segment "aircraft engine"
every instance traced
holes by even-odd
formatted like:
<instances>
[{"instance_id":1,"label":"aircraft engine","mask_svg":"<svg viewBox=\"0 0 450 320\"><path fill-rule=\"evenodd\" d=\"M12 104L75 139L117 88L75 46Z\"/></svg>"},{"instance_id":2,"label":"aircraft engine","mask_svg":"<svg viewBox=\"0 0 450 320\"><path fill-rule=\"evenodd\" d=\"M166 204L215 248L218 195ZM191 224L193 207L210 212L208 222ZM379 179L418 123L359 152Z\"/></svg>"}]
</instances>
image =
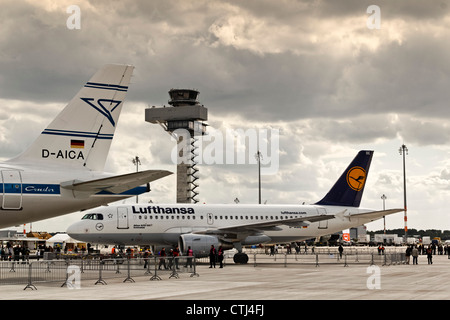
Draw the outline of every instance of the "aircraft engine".
<instances>
[{"instance_id":1,"label":"aircraft engine","mask_svg":"<svg viewBox=\"0 0 450 320\"><path fill-rule=\"evenodd\" d=\"M233 248L233 245L229 243L225 243L221 241L215 236L204 235L188 234L184 234L179 237L179 247L183 255L185 255L189 245L193 251L195 256L198 257L207 256L209 253L212 244L217 250L220 245L222 245L223 249L226 250Z\"/></svg>"}]
</instances>

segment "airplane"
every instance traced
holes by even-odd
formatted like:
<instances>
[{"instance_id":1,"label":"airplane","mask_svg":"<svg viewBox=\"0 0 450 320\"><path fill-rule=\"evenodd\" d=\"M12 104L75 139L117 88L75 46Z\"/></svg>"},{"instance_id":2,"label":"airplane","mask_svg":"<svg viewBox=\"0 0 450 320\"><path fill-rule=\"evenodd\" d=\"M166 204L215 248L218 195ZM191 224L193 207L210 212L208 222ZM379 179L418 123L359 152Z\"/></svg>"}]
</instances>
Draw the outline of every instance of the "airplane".
<instances>
[{"instance_id":1,"label":"airplane","mask_svg":"<svg viewBox=\"0 0 450 320\"><path fill-rule=\"evenodd\" d=\"M37 221L95 207L141 194L149 191L149 183L172 173L164 170L150 170L120 175L103 172L106 161L134 67L129 65L107 64L98 70L48 126L40 134L30 147L21 154L0 164L0 228L4 228Z\"/></svg>"},{"instance_id":2,"label":"airplane","mask_svg":"<svg viewBox=\"0 0 450 320\"><path fill-rule=\"evenodd\" d=\"M373 151L362 150L356 156L324 198L312 205L274 205L204 204L137 204L104 206L87 211L81 220L69 226L67 232L72 238L85 242L100 244L129 245L178 246L183 254L189 246L197 257L208 254L211 245L222 246L224 250L234 248L239 252L234 257L235 263L246 263L249 257L242 251L242 247L248 245L256 245L264 243L291 243L334 233L370 222L387 215L402 211L404 209L376 210L359 208L372 157Z\"/></svg>"}]
</instances>

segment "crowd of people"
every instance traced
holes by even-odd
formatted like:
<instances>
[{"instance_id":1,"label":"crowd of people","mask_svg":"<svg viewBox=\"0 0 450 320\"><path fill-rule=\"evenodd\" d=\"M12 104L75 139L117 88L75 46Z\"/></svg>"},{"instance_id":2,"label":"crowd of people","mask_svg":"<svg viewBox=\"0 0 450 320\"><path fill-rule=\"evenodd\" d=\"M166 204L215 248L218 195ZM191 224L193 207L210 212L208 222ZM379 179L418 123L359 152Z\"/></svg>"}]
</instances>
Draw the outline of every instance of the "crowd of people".
<instances>
[{"instance_id":1,"label":"crowd of people","mask_svg":"<svg viewBox=\"0 0 450 320\"><path fill-rule=\"evenodd\" d=\"M428 264L433 264L433 255L446 255L450 253L450 249L448 245L444 246L441 244L437 244L433 243L427 246L422 244L416 245L412 245L408 246L405 253L406 259L406 264L409 264L412 256L413 260L413 264L418 264L418 259L419 255L426 255Z\"/></svg>"}]
</instances>

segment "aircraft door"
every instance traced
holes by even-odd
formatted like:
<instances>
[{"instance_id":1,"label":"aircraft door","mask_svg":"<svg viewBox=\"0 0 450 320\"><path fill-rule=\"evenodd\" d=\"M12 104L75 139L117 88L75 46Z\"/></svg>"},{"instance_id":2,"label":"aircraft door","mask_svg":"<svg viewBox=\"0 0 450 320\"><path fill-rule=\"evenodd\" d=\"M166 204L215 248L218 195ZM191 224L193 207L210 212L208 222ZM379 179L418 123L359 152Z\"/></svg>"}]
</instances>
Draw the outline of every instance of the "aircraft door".
<instances>
[{"instance_id":1,"label":"aircraft door","mask_svg":"<svg viewBox=\"0 0 450 320\"><path fill-rule=\"evenodd\" d=\"M128 229L129 227L128 208L126 207L118 207L117 210L117 228L120 229Z\"/></svg>"},{"instance_id":2,"label":"aircraft door","mask_svg":"<svg viewBox=\"0 0 450 320\"><path fill-rule=\"evenodd\" d=\"M1 175L3 186L3 192L2 209L7 210L18 210L22 209L22 179L20 171L16 170L2 170Z\"/></svg>"},{"instance_id":3,"label":"aircraft door","mask_svg":"<svg viewBox=\"0 0 450 320\"><path fill-rule=\"evenodd\" d=\"M212 213L208 213L207 216L207 221L208 225L212 225L214 222L214 217Z\"/></svg>"},{"instance_id":4,"label":"aircraft door","mask_svg":"<svg viewBox=\"0 0 450 320\"><path fill-rule=\"evenodd\" d=\"M319 225L318 228L321 229L327 229L328 227L328 220L321 220L323 221L319 221ZM327 213L326 209L324 208L317 208L318 214L321 215L326 215Z\"/></svg>"}]
</instances>

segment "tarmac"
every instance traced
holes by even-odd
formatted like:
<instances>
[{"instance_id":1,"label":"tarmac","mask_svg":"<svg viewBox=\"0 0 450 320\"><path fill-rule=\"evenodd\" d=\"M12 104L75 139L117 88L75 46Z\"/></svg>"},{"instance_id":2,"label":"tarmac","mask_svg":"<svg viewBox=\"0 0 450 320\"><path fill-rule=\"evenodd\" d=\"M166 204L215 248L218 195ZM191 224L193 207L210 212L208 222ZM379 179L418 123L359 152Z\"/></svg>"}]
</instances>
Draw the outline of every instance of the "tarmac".
<instances>
[{"instance_id":1,"label":"tarmac","mask_svg":"<svg viewBox=\"0 0 450 320\"><path fill-rule=\"evenodd\" d=\"M95 281L83 281L79 289L40 284L36 290L24 289L24 285L1 285L0 290L0 300L70 300L141 301L146 300L191 301L216 301L225 300L242 301L309 300L345 300L349 301L362 300L450 300L450 259L445 255L434 255L432 264L427 264L426 256L419 256L418 265L406 264L383 266L371 266L365 263L344 265L340 264L325 264L318 266L313 264L301 265L254 265L250 263L244 265L226 264L224 268L211 268L206 264L196 266L198 275L191 277L189 273L180 274L179 278L171 279L166 274L159 280L150 281L150 276L134 277L134 282L123 282L122 278L108 279L106 284L95 284Z\"/></svg>"}]
</instances>

